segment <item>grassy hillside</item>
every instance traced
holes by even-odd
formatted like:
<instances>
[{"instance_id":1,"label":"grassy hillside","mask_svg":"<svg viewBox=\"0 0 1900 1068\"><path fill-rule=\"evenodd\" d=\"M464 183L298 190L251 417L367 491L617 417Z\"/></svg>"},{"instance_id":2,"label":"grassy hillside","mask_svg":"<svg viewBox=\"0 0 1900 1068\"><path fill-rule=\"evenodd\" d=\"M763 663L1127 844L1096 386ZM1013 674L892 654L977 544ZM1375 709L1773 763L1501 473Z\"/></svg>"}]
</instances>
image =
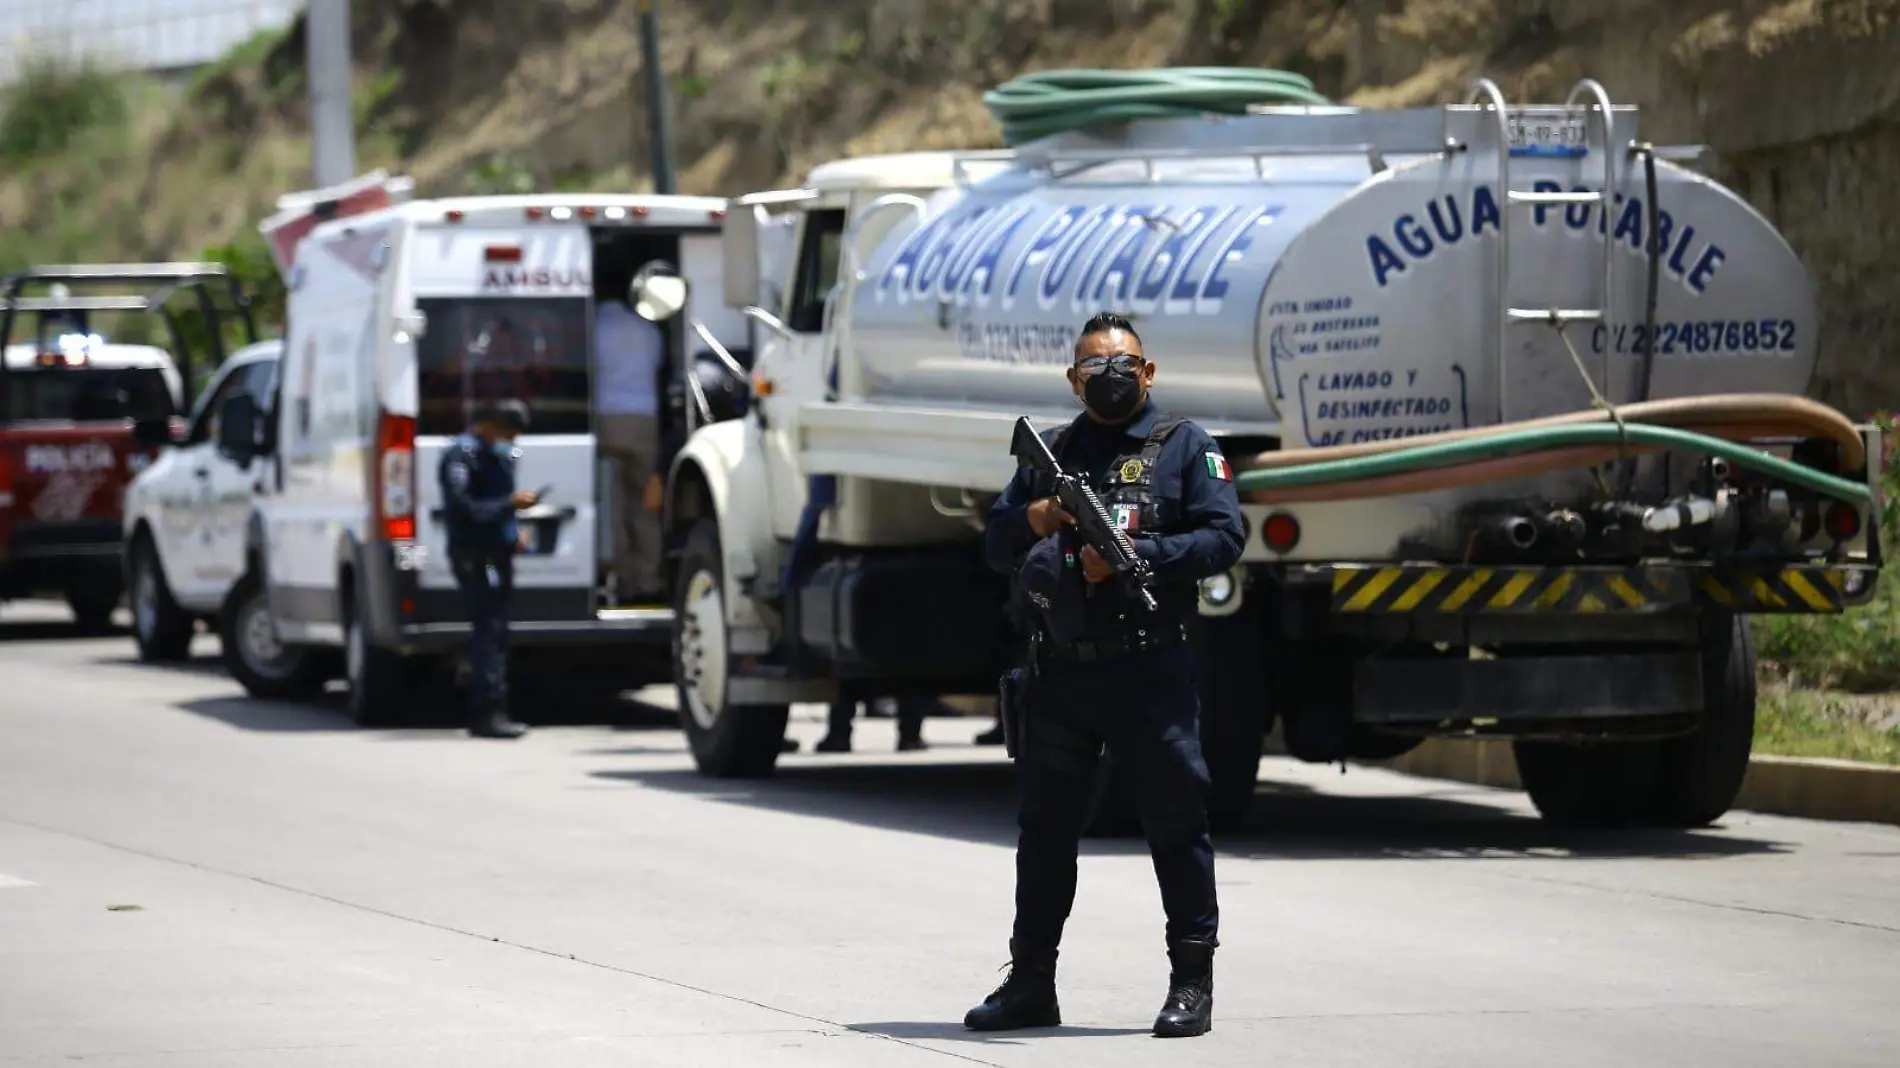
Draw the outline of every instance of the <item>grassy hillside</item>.
<instances>
[{"instance_id":1,"label":"grassy hillside","mask_svg":"<svg viewBox=\"0 0 1900 1068\"><path fill-rule=\"evenodd\" d=\"M1900 156L1900 0L823 0L661 0L683 189L729 193L794 180L809 164L847 152L992 145L995 131L979 93L1024 70L1049 67L1250 64L1297 69L1335 98L1377 107L1452 100L1475 74L1494 76L1514 99L1558 99L1577 76L1598 76L1618 99L1642 104L1647 137L1710 141L1723 156L1725 178L1777 222L1811 266L1826 311L1818 395L1857 412L1900 402L1899 318L1900 262L1885 249L1900 220L1887 185ZM37 69L7 97L0 121L0 268L33 260L194 255L209 245L253 245L250 228L280 191L308 184L301 27L250 40L178 93L98 70ZM645 106L634 0L357 0L353 5L360 163L410 173L425 193L588 186L630 190L645 185Z\"/></svg>"}]
</instances>

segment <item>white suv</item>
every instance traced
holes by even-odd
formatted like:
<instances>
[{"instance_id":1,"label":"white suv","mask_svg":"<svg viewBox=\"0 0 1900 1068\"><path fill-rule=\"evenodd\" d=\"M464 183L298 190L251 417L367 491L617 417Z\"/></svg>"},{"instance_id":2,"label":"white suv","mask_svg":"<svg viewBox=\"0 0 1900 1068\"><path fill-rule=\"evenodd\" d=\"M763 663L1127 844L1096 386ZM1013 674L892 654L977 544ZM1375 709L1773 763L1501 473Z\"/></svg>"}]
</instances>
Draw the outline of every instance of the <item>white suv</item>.
<instances>
[{"instance_id":1,"label":"white suv","mask_svg":"<svg viewBox=\"0 0 1900 1068\"><path fill-rule=\"evenodd\" d=\"M135 638L141 659L153 662L186 659L197 620L216 621L245 566L245 537L257 475L218 453L216 425L221 404L242 393L266 406L284 345L279 338L242 347L227 360L196 402L182 437L170 442L128 488L124 512L127 579Z\"/></svg>"}]
</instances>

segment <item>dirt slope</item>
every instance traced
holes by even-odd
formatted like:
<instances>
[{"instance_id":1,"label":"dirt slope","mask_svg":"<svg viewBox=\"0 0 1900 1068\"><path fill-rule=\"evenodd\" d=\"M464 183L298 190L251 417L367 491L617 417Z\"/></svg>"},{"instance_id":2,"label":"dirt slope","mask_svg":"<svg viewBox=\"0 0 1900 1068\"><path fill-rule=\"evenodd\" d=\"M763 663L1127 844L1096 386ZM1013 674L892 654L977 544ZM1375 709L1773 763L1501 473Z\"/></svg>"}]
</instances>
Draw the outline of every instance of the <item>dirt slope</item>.
<instances>
[{"instance_id":1,"label":"dirt slope","mask_svg":"<svg viewBox=\"0 0 1900 1068\"><path fill-rule=\"evenodd\" d=\"M1334 97L1375 107L1452 100L1475 74L1492 75L1514 100L1558 98L1581 75L1601 79L1616 99L1643 105L1648 137L1713 145L1729 181L1778 224L1807 261L1821 288L1825 324L1818 394L1855 412L1900 403L1900 263L1887 249L1900 241L1900 208L1886 188L1900 161L1900 0L700 0L660 0L683 188L722 193L794 181L811 163L843 153L993 144L980 91L1028 68L1253 63L1302 70ZM424 191L642 186L645 125L635 3L623 0L355 0L361 161L412 173ZM163 99L141 89L118 120L76 125L56 151L9 153L4 118L0 135L0 259L182 254L241 233L279 191L305 184L300 34L297 30L241 48L184 93Z\"/></svg>"}]
</instances>

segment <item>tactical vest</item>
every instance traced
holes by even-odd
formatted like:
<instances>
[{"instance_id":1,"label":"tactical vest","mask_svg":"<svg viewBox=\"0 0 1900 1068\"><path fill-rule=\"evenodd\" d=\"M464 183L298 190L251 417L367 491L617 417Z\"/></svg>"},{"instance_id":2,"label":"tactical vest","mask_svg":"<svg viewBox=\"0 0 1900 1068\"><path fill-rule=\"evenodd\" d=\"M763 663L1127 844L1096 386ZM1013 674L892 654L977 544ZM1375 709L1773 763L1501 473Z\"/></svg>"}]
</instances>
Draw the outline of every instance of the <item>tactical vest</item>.
<instances>
[{"instance_id":1,"label":"tactical vest","mask_svg":"<svg viewBox=\"0 0 1900 1068\"><path fill-rule=\"evenodd\" d=\"M1131 536L1141 533L1161 534L1180 521L1180 502L1176 500L1155 500L1153 487L1155 470L1159 455L1167 440L1187 420L1169 415L1159 415L1137 452L1118 455L1093 485L1112 521ZM1065 448L1073 423L1058 430L1051 438L1051 452L1066 466ZM1047 495L1053 487L1040 483L1031 498Z\"/></svg>"}]
</instances>

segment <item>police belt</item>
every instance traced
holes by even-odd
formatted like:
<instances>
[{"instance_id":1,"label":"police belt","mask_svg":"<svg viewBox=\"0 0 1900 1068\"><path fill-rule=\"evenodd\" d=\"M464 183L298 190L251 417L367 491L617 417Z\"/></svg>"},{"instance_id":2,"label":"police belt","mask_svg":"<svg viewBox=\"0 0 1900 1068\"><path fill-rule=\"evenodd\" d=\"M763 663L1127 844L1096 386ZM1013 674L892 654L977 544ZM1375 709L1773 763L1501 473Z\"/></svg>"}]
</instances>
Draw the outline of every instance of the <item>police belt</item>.
<instances>
[{"instance_id":1,"label":"police belt","mask_svg":"<svg viewBox=\"0 0 1900 1068\"><path fill-rule=\"evenodd\" d=\"M1039 655L1048 659L1075 662L1098 662L1152 649L1167 647L1184 642L1187 638L1185 624L1160 627L1154 633L1099 641L1083 641L1063 644L1046 641L1039 643Z\"/></svg>"}]
</instances>

